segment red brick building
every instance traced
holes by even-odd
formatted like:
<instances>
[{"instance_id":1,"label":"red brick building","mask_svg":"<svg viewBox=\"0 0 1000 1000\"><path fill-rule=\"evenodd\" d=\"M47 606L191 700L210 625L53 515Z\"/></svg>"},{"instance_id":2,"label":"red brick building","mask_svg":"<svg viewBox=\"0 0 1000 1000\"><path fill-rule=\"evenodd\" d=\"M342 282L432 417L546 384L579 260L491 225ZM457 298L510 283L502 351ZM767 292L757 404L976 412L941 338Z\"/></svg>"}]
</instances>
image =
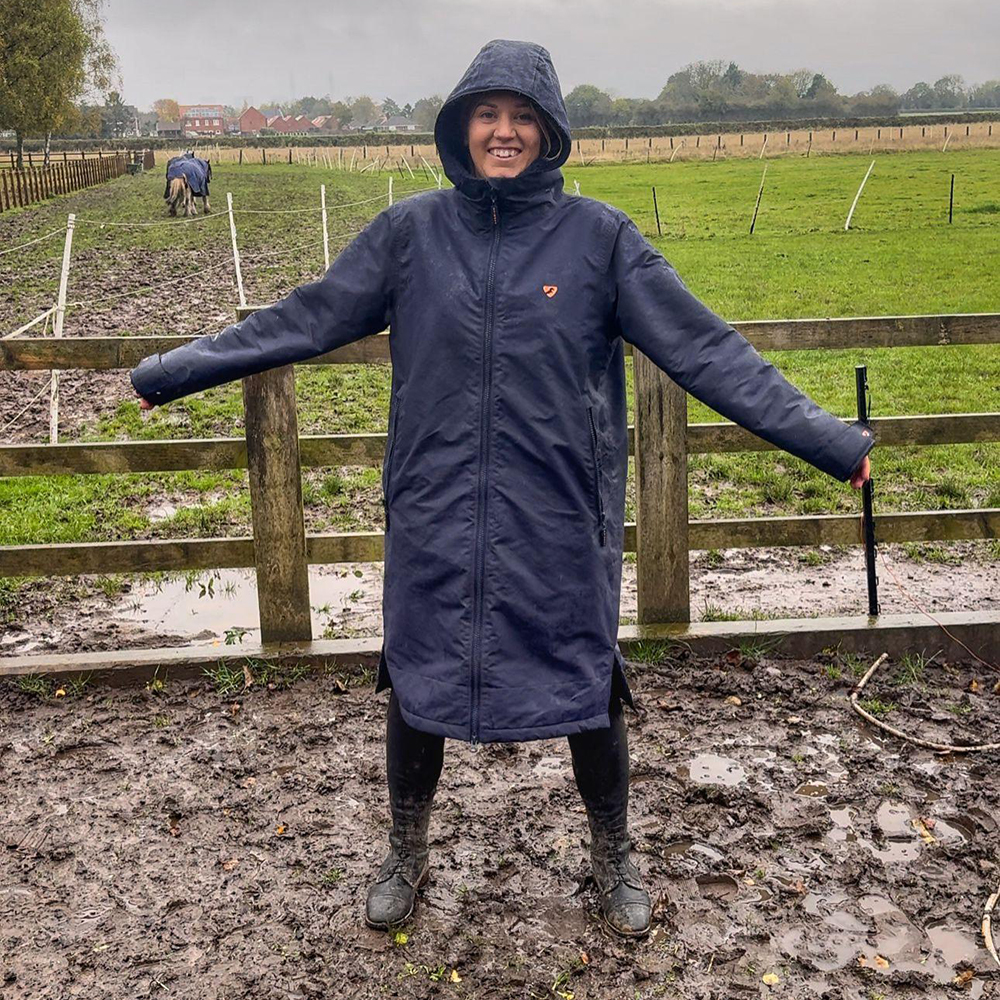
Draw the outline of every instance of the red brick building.
<instances>
[{"instance_id":1,"label":"red brick building","mask_svg":"<svg viewBox=\"0 0 1000 1000\"><path fill-rule=\"evenodd\" d=\"M267 119L259 110L254 107L249 107L239 116L239 130L241 134L258 134L263 128L267 126Z\"/></svg>"},{"instance_id":2,"label":"red brick building","mask_svg":"<svg viewBox=\"0 0 1000 1000\"><path fill-rule=\"evenodd\" d=\"M223 105L219 104L205 104L201 105L179 105L182 134L190 136L195 135L223 135L225 130Z\"/></svg>"}]
</instances>

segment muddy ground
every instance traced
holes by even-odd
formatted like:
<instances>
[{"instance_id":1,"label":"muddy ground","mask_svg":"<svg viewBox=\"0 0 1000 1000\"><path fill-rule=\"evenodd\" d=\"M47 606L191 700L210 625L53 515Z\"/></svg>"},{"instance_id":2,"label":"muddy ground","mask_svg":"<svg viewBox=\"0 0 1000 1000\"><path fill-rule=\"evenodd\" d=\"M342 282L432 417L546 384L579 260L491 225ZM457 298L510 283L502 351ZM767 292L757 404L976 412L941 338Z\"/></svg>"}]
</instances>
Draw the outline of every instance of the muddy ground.
<instances>
[{"instance_id":1,"label":"muddy ground","mask_svg":"<svg viewBox=\"0 0 1000 1000\"><path fill-rule=\"evenodd\" d=\"M640 943L616 940L600 925L586 858L587 828L564 739L470 748L449 740L431 829L432 873L413 918L398 935L368 930L361 920L367 881L384 854L388 827L383 742L386 693L372 695L372 677L313 676L222 698L208 683L168 681L163 691L95 689L42 699L9 682L0 691L0 803L5 825L0 840L0 991L5 998L267 998L310 997L643 998L822 997L846 1000L1000 995L1000 973L983 948L979 928L984 902L997 884L1000 793L995 754L939 755L882 735L850 712L848 696L861 662L690 657L685 651L675 660L629 667L639 712L627 712L632 765L630 817L637 858L656 902L652 934ZM999 739L997 677L959 664L933 663L903 678L900 664L888 663L864 693L894 707L886 719L928 738L958 742Z\"/></svg>"}]
</instances>

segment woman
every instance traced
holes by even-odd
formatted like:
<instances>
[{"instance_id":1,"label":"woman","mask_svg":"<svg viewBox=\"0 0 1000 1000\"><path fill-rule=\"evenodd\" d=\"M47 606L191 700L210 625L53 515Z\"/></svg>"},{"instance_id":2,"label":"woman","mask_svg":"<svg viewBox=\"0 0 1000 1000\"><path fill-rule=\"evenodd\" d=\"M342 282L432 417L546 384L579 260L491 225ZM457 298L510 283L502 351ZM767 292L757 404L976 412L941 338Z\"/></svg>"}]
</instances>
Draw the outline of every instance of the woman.
<instances>
[{"instance_id":1,"label":"woman","mask_svg":"<svg viewBox=\"0 0 1000 1000\"><path fill-rule=\"evenodd\" d=\"M484 46L438 113L434 135L444 169L455 188L413 195L380 213L316 282L299 287L282 301L215 335L145 360L131 373L135 389L152 405L272 367L306 359L391 326L392 396L382 483L385 507L384 639L376 692L390 686L386 738L391 827L388 853L367 896L366 920L383 928L407 919L428 868L427 830L446 737L478 743L567 736L591 834L591 857L603 918L620 935L643 935L649 929L650 899L631 857L627 828L628 754L621 699L633 705L617 640L628 444L623 341L633 343L685 389L721 414L840 480L862 485L874 437L863 423L845 424L795 388L736 331L699 301L623 212L589 198L564 196L561 170L572 141L559 83L548 52L536 44L495 39Z\"/></svg>"}]
</instances>

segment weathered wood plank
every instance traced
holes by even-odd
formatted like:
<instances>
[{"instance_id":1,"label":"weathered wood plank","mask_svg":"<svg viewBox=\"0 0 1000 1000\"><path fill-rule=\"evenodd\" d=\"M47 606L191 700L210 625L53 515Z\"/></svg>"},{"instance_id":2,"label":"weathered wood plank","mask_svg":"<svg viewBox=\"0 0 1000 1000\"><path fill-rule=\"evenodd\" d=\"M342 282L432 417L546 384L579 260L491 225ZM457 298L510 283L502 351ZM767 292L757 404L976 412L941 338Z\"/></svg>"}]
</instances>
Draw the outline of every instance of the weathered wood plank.
<instances>
[{"instance_id":1,"label":"weathered wood plank","mask_svg":"<svg viewBox=\"0 0 1000 1000\"><path fill-rule=\"evenodd\" d=\"M686 436L687 396L683 390L640 351L634 355L635 477L637 524L637 617L639 622L660 621L687 621L690 616L687 459Z\"/></svg>"},{"instance_id":2,"label":"weathered wood plank","mask_svg":"<svg viewBox=\"0 0 1000 1000\"><path fill-rule=\"evenodd\" d=\"M760 351L929 346L1000 343L1000 313L958 314L815 319L733 321L732 325ZM96 370L131 368L147 355L168 350L197 338L184 336L136 337L65 337L59 345L41 337L0 341L0 370L37 370L74 368ZM363 338L302 364L357 363L389 363L388 332ZM624 345L626 355L632 354L631 344Z\"/></svg>"},{"instance_id":3,"label":"weathered wood plank","mask_svg":"<svg viewBox=\"0 0 1000 1000\"><path fill-rule=\"evenodd\" d=\"M919 614L888 614L873 618L865 615L796 619L766 619L749 621L687 622L619 626L618 640L624 656L631 657L638 643L644 643L644 655L652 642L662 642L667 655L672 644L689 647L697 656L719 653L753 640L781 655L809 659L829 647L874 658L885 650L895 659L915 649L934 647L951 660L968 661L969 653L948 635L989 656L1000 656L1000 611L979 612L940 612L935 616L948 633ZM155 676L176 680L198 677L222 664L238 668L249 658L279 665L307 664L315 669L337 669L352 673L376 667L384 637L371 637L291 643L242 643L236 646L198 644L175 647L66 654L48 653L0 658L0 678L36 675L55 679L89 675L92 684L139 684ZM640 662L630 663L633 673L641 673L645 666Z\"/></svg>"},{"instance_id":4,"label":"weathered wood plank","mask_svg":"<svg viewBox=\"0 0 1000 1000\"><path fill-rule=\"evenodd\" d=\"M0 476L157 472L202 469L246 469L246 442L240 438L195 439L24 445L0 445ZM933 445L949 443L970 443L1000 440L1000 412L875 418L871 421L879 437L879 445ZM351 465L379 467L384 455L386 433L300 435L300 460L303 467ZM729 422L692 423L687 426L688 453L697 453L777 450L774 445ZM634 426L628 426L629 455L634 453ZM842 418L845 423L852 423L854 418Z\"/></svg>"},{"instance_id":5,"label":"weathered wood plank","mask_svg":"<svg viewBox=\"0 0 1000 1000\"><path fill-rule=\"evenodd\" d=\"M952 344L986 344L1000 342L1000 313L962 314L793 319L775 320L730 321L733 326L759 351L871 348L886 347L941 346ZM633 353L627 343L625 354Z\"/></svg>"},{"instance_id":6,"label":"weathered wood plank","mask_svg":"<svg viewBox=\"0 0 1000 1000\"><path fill-rule=\"evenodd\" d=\"M962 413L958 414L916 415L872 418L871 423L878 439L878 447L889 445L934 445L956 443L970 443L1000 440L1000 413ZM778 450L774 446L741 427L726 421L689 424L687 430L688 452L695 453ZM840 418L846 423L853 423L855 418Z\"/></svg>"},{"instance_id":7,"label":"weathered wood plank","mask_svg":"<svg viewBox=\"0 0 1000 1000\"><path fill-rule=\"evenodd\" d=\"M694 520L689 523L691 550L732 547L795 546L814 546L824 544L862 544L860 533L861 515L819 515L740 519ZM877 542L934 541L1000 538L1000 508L973 509L875 514Z\"/></svg>"},{"instance_id":8,"label":"weathered wood plank","mask_svg":"<svg viewBox=\"0 0 1000 1000\"><path fill-rule=\"evenodd\" d=\"M144 357L154 353L163 353L198 338L183 336L137 337L63 337L58 342L47 338L20 338L0 340L0 370L43 370L56 369L109 370L135 367ZM376 334L351 343L325 354L305 360L301 364L326 364L389 363L388 334ZM127 375L123 375L123 382L128 383Z\"/></svg>"},{"instance_id":9,"label":"weathered wood plank","mask_svg":"<svg viewBox=\"0 0 1000 1000\"><path fill-rule=\"evenodd\" d=\"M262 641L267 642L311 640L311 620L299 454L294 372L293 365L284 365L242 379L257 589Z\"/></svg>"},{"instance_id":10,"label":"weathered wood plank","mask_svg":"<svg viewBox=\"0 0 1000 1000\"><path fill-rule=\"evenodd\" d=\"M241 567L254 566L252 537L230 538L151 540L9 546L0 546L0 577L25 576L48 576ZM751 548L775 545L859 544L857 518L847 515L814 515L797 517L689 521L690 550L735 547ZM875 515L878 543L891 542L1000 538L1000 507ZM307 561L310 565L383 560L383 535L382 531L306 534ZM636 552L636 522L625 522L624 552Z\"/></svg>"}]
</instances>

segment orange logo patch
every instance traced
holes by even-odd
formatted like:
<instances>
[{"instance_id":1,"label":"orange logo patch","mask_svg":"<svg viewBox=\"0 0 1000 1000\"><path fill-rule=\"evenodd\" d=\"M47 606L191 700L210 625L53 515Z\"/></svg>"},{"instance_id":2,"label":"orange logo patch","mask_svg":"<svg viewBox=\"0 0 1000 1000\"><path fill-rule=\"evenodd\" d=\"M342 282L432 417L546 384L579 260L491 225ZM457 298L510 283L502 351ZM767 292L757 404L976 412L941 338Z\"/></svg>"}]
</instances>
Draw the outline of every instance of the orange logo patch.
<instances>
[{"instance_id":1,"label":"orange logo patch","mask_svg":"<svg viewBox=\"0 0 1000 1000\"><path fill-rule=\"evenodd\" d=\"M543 290L544 294L550 298L554 297L558 290L558 287L554 285L543 285Z\"/></svg>"}]
</instances>

